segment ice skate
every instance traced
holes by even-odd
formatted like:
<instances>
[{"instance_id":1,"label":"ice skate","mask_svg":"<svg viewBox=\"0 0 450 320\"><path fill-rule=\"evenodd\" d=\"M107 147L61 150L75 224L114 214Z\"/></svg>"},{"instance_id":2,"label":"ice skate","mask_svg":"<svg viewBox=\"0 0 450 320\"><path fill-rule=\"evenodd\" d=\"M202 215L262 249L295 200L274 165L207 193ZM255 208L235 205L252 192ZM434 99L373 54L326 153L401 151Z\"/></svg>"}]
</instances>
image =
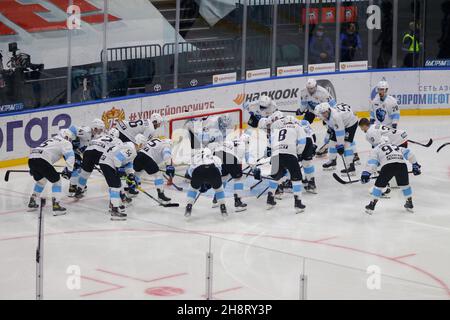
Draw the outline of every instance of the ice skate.
<instances>
[{"instance_id":1,"label":"ice skate","mask_svg":"<svg viewBox=\"0 0 450 320\"><path fill-rule=\"evenodd\" d=\"M220 209L222 217L222 218L226 219L224 218L228 217L228 213L227 212L226 206L225 204L221 204L220 207Z\"/></svg>"},{"instance_id":2,"label":"ice skate","mask_svg":"<svg viewBox=\"0 0 450 320\"><path fill-rule=\"evenodd\" d=\"M271 210L272 209L275 207L277 203L275 202L275 198L272 192L269 192L267 198L267 210Z\"/></svg>"},{"instance_id":3,"label":"ice skate","mask_svg":"<svg viewBox=\"0 0 450 320\"><path fill-rule=\"evenodd\" d=\"M52 198L52 204L53 212L53 216L58 216L65 215L67 210L66 208L62 207L58 201L57 202L55 198Z\"/></svg>"},{"instance_id":4,"label":"ice skate","mask_svg":"<svg viewBox=\"0 0 450 320\"><path fill-rule=\"evenodd\" d=\"M185 215L184 213L185 218L187 218L191 217L192 211L192 206L193 208L192 204L187 204L185 211Z\"/></svg>"},{"instance_id":5,"label":"ice skate","mask_svg":"<svg viewBox=\"0 0 450 320\"><path fill-rule=\"evenodd\" d=\"M413 213L414 213L414 206L412 200L412 198L408 198L405 203L404 207L408 212Z\"/></svg>"},{"instance_id":6,"label":"ice skate","mask_svg":"<svg viewBox=\"0 0 450 320\"><path fill-rule=\"evenodd\" d=\"M306 206L302 204L301 198L300 200L298 197L298 196L293 197L295 198L295 206L296 214L303 213L305 210Z\"/></svg>"},{"instance_id":7,"label":"ice skate","mask_svg":"<svg viewBox=\"0 0 450 320\"><path fill-rule=\"evenodd\" d=\"M127 214L123 212L122 211L120 208L116 207L112 207L111 212L111 220L114 221L125 221L127 218Z\"/></svg>"},{"instance_id":8,"label":"ice skate","mask_svg":"<svg viewBox=\"0 0 450 320\"><path fill-rule=\"evenodd\" d=\"M235 194L234 196L235 202L234 204L235 208L235 212L241 212L246 210L247 208L247 204L243 203L241 199L241 198L237 197L239 196Z\"/></svg>"},{"instance_id":9,"label":"ice skate","mask_svg":"<svg viewBox=\"0 0 450 320\"><path fill-rule=\"evenodd\" d=\"M28 212L31 212L36 211L39 207L39 205L38 205L34 196L31 196L28 204Z\"/></svg>"},{"instance_id":10,"label":"ice skate","mask_svg":"<svg viewBox=\"0 0 450 320\"><path fill-rule=\"evenodd\" d=\"M164 191L162 191L159 189L157 190L158 194L158 199L160 199L164 204L169 203L172 199L168 197L164 194Z\"/></svg>"},{"instance_id":11,"label":"ice skate","mask_svg":"<svg viewBox=\"0 0 450 320\"><path fill-rule=\"evenodd\" d=\"M331 160L323 164L322 166L325 172L326 171L332 171L336 170L337 163L336 159L332 160Z\"/></svg>"},{"instance_id":12,"label":"ice skate","mask_svg":"<svg viewBox=\"0 0 450 320\"><path fill-rule=\"evenodd\" d=\"M356 174L356 169L354 164L352 162L348 167L348 168L341 171L341 175L344 176L350 175L351 176L355 176Z\"/></svg>"},{"instance_id":13,"label":"ice skate","mask_svg":"<svg viewBox=\"0 0 450 320\"><path fill-rule=\"evenodd\" d=\"M370 202L365 208L366 213L370 215L372 215L375 209L376 203L377 205L377 200L374 200Z\"/></svg>"}]
</instances>

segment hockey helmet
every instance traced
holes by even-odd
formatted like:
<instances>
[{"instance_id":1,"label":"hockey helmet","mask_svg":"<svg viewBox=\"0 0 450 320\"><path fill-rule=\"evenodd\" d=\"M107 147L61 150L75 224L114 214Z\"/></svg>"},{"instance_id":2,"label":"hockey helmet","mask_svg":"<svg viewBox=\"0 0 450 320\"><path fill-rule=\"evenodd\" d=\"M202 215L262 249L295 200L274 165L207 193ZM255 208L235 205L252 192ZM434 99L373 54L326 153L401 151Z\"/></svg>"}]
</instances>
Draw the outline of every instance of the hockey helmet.
<instances>
[{"instance_id":1,"label":"hockey helmet","mask_svg":"<svg viewBox=\"0 0 450 320\"><path fill-rule=\"evenodd\" d=\"M273 123L279 120L284 119L284 115L281 111L277 111L275 112L271 115L269 119Z\"/></svg>"},{"instance_id":2,"label":"hockey helmet","mask_svg":"<svg viewBox=\"0 0 450 320\"><path fill-rule=\"evenodd\" d=\"M330 112L331 108L330 104L327 102L326 102L319 104L314 110L316 115L320 117L326 112Z\"/></svg>"},{"instance_id":3,"label":"hockey helmet","mask_svg":"<svg viewBox=\"0 0 450 320\"><path fill-rule=\"evenodd\" d=\"M148 140L145 136L141 134L137 134L135 137L135 141L137 145L142 145L146 144Z\"/></svg>"},{"instance_id":4,"label":"hockey helmet","mask_svg":"<svg viewBox=\"0 0 450 320\"><path fill-rule=\"evenodd\" d=\"M156 128L160 127L163 121L163 120L162 116L158 113L153 113L150 118L150 120L154 126Z\"/></svg>"},{"instance_id":5,"label":"hockey helmet","mask_svg":"<svg viewBox=\"0 0 450 320\"><path fill-rule=\"evenodd\" d=\"M310 94L312 94L316 91L317 87L317 81L315 79L309 78L311 79L308 79L306 84L306 88Z\"/></svg>"},{"instance_id":6,"label":"hockey helmet","mask_svg":"<svg viewBox=\"0 0 450 320\"><path fill-rule=\"evenodd\" d=\"M293 124L298 123L297 119L293 116L289 115L290 116L286 116L284 119L284 122L287 124Z\"/></svg>"},{"instance_id":7,"label":"hockey helmet","mask_svg":"<svg viewBox=\"0 0 450 320\"><path fill-rule=\"evenodd\" d=\"M263 108L267 108L271 105L272 101L272 100L269 96L265 95L264 95L260 97L259 102L259 106Z\"/></svg>"},{"instance_id":8,"label":"hockey helmet","mask_svg":"<svg viewBox=\"0 0 450 320\"><path fill-rule=\"evenodd\" d=\"M105 129L105 125L103 121L99 119L94 119L92 122L91 128L94 129L103 130Z\"/></svg>"},{"instance_id":9,"label":"hockey helmet","mask_svg":"<svg viewBox=\"0 0 450 320\"><path fill-rule=\"evenodd\" d=\"M267 118L264 118L260 119L260 120L258 124L258 128L262 130L268 130L268 128L271 123L269 119Z\"/></svg>"},{"instance_id":10,"label":"hockey helmet","mask_svg":"<svg viewBox=\"0 0 450 320\"><path fill-rule=\"evenodd\" d=\"M60 129L59 135L63 138L71 142L72 141L76 139L76 137L71 130L67 129L62 129L61 131Z\"/></svg>"},{"instance_id":11,"label":"hockey helmet","mask_svg":"<svg viewBox=\"0 0 450 320\"><path fill-rule=\"evenodd\" d=\"M389 89L389 85L387 81L385 80L383 80L379 82L377 86L377 90L383 90L388 91Z\"/></svg>"}]
</instances>

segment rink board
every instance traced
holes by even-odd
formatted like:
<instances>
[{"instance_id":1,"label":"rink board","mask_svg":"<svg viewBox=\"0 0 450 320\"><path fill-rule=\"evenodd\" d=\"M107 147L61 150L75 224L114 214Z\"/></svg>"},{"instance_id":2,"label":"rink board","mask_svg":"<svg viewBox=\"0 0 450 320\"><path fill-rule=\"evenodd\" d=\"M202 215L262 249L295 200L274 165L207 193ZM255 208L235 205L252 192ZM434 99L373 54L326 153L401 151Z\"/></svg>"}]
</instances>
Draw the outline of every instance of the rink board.
<instances>
[{"instance_id":1,"label":"rink board","mask_svg":"<svg viewBox=\"0 0 450 320\"><path fill-rule=\"evenodd\" d=\"M228 84L189 89L184 89L147 95L142 95L118 99L110 99L89 103L68 105L0 115L0 167L16 165L24 163L31 148L34 148L62 129L74 124L83 125L90 123L94 118L101 118L108 127L116 120L129 120L148 119L152 113L157 112L164 116L169 116L200 111L208 112L213 110L240 107L246 102L257 101L261 95L270 95L282 110L297 110L300 98L301 88L305 87L308 75L300 75L249 81L245 81ZM360 116L367 115L371 98L375 95L376 85L380 80L385 79L390 83L390 93L397 98L403 115L450 115L450 69L435 69L382 70L331 73L325 74L316 74L312 76L335 95L337 100L351 105Z\"/></svg>"}]
</instances>

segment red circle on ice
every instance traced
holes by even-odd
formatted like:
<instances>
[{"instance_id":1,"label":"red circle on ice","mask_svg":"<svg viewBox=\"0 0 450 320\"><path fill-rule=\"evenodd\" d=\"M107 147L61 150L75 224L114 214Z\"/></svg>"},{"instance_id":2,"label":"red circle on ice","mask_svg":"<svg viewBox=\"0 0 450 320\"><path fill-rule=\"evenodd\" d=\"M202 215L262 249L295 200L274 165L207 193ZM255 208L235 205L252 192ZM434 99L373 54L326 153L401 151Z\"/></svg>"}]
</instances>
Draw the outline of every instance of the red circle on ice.
<instances>
[{"instance_id":1,"label":"red circle on ice","mask_svg":"<svg viewBox=\"0 0 450 320\"><path fill-rule=\"evenodd\" d=\"M161 287L154 287L146 289L145 293L149 295L160 296L173 296L180 295L184 293L184 290L180 288L170 287L165 286Z\"/></svg>"}]
</instances>

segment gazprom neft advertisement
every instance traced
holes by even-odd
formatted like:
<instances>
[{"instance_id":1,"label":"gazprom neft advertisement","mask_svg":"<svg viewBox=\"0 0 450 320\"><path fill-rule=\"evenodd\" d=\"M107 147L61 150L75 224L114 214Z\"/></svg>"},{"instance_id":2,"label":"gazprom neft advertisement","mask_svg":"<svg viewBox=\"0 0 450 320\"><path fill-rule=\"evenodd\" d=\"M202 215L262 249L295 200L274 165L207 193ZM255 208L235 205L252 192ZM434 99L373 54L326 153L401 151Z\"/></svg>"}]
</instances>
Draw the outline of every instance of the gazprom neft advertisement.
<instances>
[{"instance_id":1,"label":"gazprom neft advertisement","mask_svg":"<svg viewBox=\"0 0 450 320\"><path fill-rule=\"evenodd\" d=\"M118 100L56 109L10 115L0 112L0 161L16 159L27 157L31 148L35 147L62 129L68 127L72 124L87 125L95 118L101 118L109 128L118 120L135 120L149 118L153 112L157 112L166 117L201 111L210 112L218 109L242 107L245 102L257 101L262 95L269 95L282 110L296 110L300 102L301 91L304 87L308 78L304 75L296 77L281 77L251 82L201 88L194 90L171 92L131 99ZM390 94L397 98L401 109L441 109L450 108L450 70L421 70L413 71L366 72L326 74L313 76L318 82L335 96L338 102L349 104L356 111L368 111L370 100L375 95L377 83L384 78L390 85Z\"/></svg>"}]
</instances>

